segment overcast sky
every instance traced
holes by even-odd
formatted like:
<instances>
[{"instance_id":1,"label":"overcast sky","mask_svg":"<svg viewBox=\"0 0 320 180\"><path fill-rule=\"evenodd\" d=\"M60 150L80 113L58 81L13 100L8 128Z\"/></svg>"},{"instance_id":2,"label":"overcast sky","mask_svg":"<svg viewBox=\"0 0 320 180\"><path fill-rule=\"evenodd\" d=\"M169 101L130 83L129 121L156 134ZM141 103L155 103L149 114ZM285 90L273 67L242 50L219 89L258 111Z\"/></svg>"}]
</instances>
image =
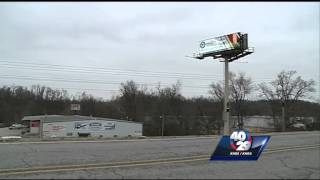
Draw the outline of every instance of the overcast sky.
<instances>
[{"instance_id":1,"label":"overcast sky","mask_svg":"<svg viewBox=\"0 0 320 180\"><path fill-rule=\"evenodd\" d=\"M279 3L269 2L258 3L254 2L171 2L92 2L0 2L0 85L18 85L29 86L33 84L39 84L59 88L67 88L70 93L75 93L85 89L90 93L98 97L107 98L117 94L120 82L128 80L149 84L148 88L153 88L152 84L159 82L164 85L175 83L179 78L182 84L182 93L186 96L207 96L208 86L211 82L223 80L223 63L209 58L202 61L186 57L197 51L199 41L206 38L223 35L235 32L244 32L249 34L249 46L255 48L255 52L239 61L248 63L234 62L230 64L230 70L237 73L244 72L253 79L255 83L272 81L281 70L296 70L305 80L314 79L317 83L316 88L319 92L312 94L316 98L320 98L319 87L320 71L319 56L319 2L283 2ZM72 72L59 66L54 70L39 70L39 63L60 65L94 67L98 72ZM77 79L83 82L55 81L47 81L38 79L48 79L73 80ZM118 75L114 69L135 71L124 71ZM177 77L174 73L183 73L184 77ZM155 75L154 72L166 72L159 74ZM21 77L34 79L22 79Z\"/></svg>"}]
</instances>

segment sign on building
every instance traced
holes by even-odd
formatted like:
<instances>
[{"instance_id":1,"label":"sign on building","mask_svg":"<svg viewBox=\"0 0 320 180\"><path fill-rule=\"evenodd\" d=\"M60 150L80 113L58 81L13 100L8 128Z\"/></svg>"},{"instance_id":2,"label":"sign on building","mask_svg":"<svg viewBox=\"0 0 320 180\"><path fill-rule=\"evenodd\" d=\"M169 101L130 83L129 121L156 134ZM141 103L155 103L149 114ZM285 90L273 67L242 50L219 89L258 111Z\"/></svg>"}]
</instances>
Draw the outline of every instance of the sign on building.
<instances>
[{"instance_id":1,"label":"sign on building","mask_svg":"<svg viewBox=\"0 0 320 180\"><path fill-rule=\"evenodd\" d=\"M91 130L96 131L111 130L115 129L115 122L97 122L85 121L83 122L75 122L75 124L74 128L78 130Z\"/></svg>"}]
</instances>

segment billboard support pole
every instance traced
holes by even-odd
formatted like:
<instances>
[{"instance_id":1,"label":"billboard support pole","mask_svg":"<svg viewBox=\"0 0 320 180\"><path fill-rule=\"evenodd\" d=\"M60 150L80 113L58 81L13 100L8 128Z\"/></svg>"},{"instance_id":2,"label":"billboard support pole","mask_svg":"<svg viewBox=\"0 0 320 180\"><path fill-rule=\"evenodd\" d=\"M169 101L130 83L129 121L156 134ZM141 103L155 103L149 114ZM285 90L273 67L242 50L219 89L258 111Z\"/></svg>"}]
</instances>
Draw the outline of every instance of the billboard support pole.
<instances>
[{"instance_id":1,"label":"billboard support pole","mask_svg":"<svg viewBox=\"0 0 320 180\"><path fill-rule=\"evenodd\" d=\"M246 56L254 52L254 48L248 48L248 39L247 34L239 33L235 33L214 38L205 40L200 43L200 48L203 48L198 53L194 53L193 58L199 59L203 59L207 57L213 57L214 60L220 58L224 59L225 65L225 74L224 81L225 79L224 90L224 98L223 119L224 123L223 130L224 135L230 135L230 114L229 91L229 62L233 61ZM217 41L225 45L221 46L217 45ZM227 43L230 47L228 49L226 45ZM207 44L210 46L206 48ZM215 39L214 41L211 39Z\"/></svg>"},{"instance_id":2,"label":"billboard support pole","mask_svg":"<svg viewBox=\"0 0 320 180\"><path fill-rule=\"evenodd\" d=\"M229 115L230 111L229 104L229 61L226 57L224 61L225 63L225 78L224 97L224 135L229 135L230 131L229 126Z\"/></svg>"}]
</instances>

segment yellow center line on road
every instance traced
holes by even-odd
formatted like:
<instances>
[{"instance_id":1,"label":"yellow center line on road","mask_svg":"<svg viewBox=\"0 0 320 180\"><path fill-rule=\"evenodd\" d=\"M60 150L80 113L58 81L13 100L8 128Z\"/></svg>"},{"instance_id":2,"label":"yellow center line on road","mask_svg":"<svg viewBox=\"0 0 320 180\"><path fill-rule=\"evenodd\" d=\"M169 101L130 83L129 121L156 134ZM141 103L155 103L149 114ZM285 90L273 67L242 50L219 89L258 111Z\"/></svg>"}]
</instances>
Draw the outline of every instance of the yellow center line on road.
<instances>
[{"instance_id":1,"label":"yellow center line on road","mask_svg":"<svg viewBox=\"0 0 320 180\"><path fill-rule=\"evenodd\" d=\"M168 158L160 159L144 160L128 161L104 163L98 163L86 164L68 165L63 165L43 166L26 168L22 168L6 169L0 169L0 174L4 172L15 170L20 170L18 171L25 170L36 170L34 169L40 170L44 169L43 170L51 168L66 168L73 167L78 168L76 167L91 166L105 166L118 164L120 165L127 164L131 164L144 162L148 163L164 161L184 160L199 158L205 157L209 158L211 156L209 155L196 155L198 156L193 156L182 158Z\"/></svg>"},{"instance_id":2,"label":"yellow center line on road","mask_svg":"<svg viewBox=\"0 0 320 180\"><path fill-rule=\"evenodd\" d=\"M182 158L168 158L164 159L144 160L133 161L119 162L101 163L91 164L69 165L52 166L42 167L19 168L9 169L0 169L0 176L11 175L25 174L38 173L57 172L74 171L82 170L101 169L128 167L142 166L153 165L163 164L176 163L189 162L202 161L206 160L209 161L211 155L196 155L198 156L193 156ZM314 145L310 145L296 146L286 147L274 149L269 149L263 154L269 154L279 152L299 150L304 150L309 149L320 148L320 144L316 144Z\"/></svg>"},{"instance_id":3,"label":"yellow center line on road","mask_svg":"<svg viewBox=\"0 0 320 180\"><path fill-rule=\"evenodd\" d=\"M269 154L277 152L283 152L290 151L301 150L312 149L319 148L320 150L320 145L316 145L318 146L312 146L302 147L298 147L285 149L271 150L264 152L264 154Z\"/></svg>"},{"instance_id":4,"label":"yellow center line on road","mask_svg":"<svg viewBox=\"0 0 320 180\"><path fill-rule=\"evenodd\" d=\"M305 147L316 147L320 146L320 144L311 144L307 145L302 145L290 146L277 148L271 149L266 149L265 152L273 151L282 150L291 149Z\"/></svg>"},{"instance_id":5,"label":"yellow center line on road","mask_svg":"<svg viewBox=\"0 0 320 180\"><path fill-rule=\"evenodd\" d=\"M27 174L40 173L59 172L72 171L87 170L104 169L115 168L134 167L141 166L154 165L165 164L174 163L191 162L207 160L207 161L209 160L208 157L204 158L190 159L171 161L152 162L146 163L127 164L119 165L102 166L94 167L81 167L73 168L55 169L38 170L26 171L22 171L12 172L1 174L0 172L0 176L7 175L12 175Z\"/></svg>"},{"instance_id":6,"label":"yellow center line on road","mask_svg":"<svg viewBox=\"0 0 320 180\"><path fill-rule=\"evenodd\" d=\"M217 136L207 136L203 137L187 137L169 138L159 138L141 139L132 139L114 140L66 140L58 141L60 140L52 141L33 141L27 142L29 141L21 142L0 142L0 145L11 145L30 144L54 144L73 143L103 143L122 142L138 142L157 141L170 141L185 140L204 139L210 139L215 140L219 137Z\"/></svg>"}]
</instances>

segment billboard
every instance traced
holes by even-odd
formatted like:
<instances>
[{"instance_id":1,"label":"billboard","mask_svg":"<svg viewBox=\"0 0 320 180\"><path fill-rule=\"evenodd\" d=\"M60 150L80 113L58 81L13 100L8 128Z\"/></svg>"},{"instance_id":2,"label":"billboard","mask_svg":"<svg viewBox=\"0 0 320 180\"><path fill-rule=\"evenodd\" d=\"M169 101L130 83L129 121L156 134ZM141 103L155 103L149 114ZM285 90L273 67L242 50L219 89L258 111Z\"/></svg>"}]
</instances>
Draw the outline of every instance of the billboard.
<instances>
[{"instance_id":1,"label":"billboard","mask_svg":"<svg viewBox=\"0 0 320 180\"><path fill-rule=\"evenodd\" d=\"M203 55L208 54L217 54L233 50L243 50L248 48L247 41L247 34L242 34L239 32L235 33L234 33L217 37L204 40L200 41L199 46L199 54Z\"/></svg>"}]
</instances>

